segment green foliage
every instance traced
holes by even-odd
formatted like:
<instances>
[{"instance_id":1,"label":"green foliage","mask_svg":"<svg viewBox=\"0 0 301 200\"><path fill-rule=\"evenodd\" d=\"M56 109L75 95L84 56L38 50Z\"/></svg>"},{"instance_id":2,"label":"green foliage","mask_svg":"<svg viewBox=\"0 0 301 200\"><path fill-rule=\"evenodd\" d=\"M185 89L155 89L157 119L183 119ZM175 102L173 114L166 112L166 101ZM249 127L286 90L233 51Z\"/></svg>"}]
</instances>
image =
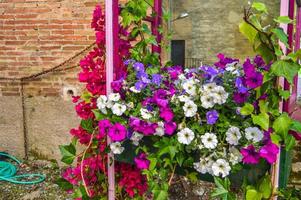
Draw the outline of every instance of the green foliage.
<instances>
[{"instance_id":1,"label":"green foliage","mask_svg":"<svg viewBox=\"0 0 301 200\"><path fill-rule=\"evenodd\" d=\"M287 16L280 16L276 19L274 19L274 21L280 24L289 24L293 22L293 20L292 20Z\"/></svg>"},{"instance_id":2,"label":"green foliage","mask_svg":"<svg viewBox=\"0 0 301 200\"><path fill-rule=\"evenodd\" d=\"M250 43L254 43L255 41L255 40L257 33L256 29L254 28L250 25L245 22L241 22L239 26L239 29L242 34L248 39Z\"/></svg>"},{"instance_id":3,"label":"green foliage","mask_svg":"<svg viewBox=\"0 0 301 200\"><path fill-rule=\"evenodd\" d=\"M62 178L60 178L56 180L55 183L56 184L62 189L66 191L69 190L73 189L73 185L66 180Z\"/></svg>"},{"instance_id":4,"label":"green foliage","mask_svg":"<svg viewBox=\"0 0 301 200\"><path fill-rule=\"evenodd\" d=\"M252 114L254 110L254 106L253 105L249 103L245 103L245 105L241 108L240 113L243 115L248 115Z\"/></svg>"},{"instance_id":5,"label":"green foliage","mask_svg":"<svg viewBox=\"0 0 301 200\"><path fill-rule=\"evenodd\" d=\"M275 62L274 62L271 67L271 71L277 76L281 77L285 77L287 81L291 84L293 83L293 79L297 74L300 68L300 65L291 61L280 60Z\"/></svg>"},{"instance_id":6,"label":"green foliage","mask_svg":"<svg viewBox=\"0 0 301 200\"><path fill-rule=\"evenodd\" d=\"M230 180L228 178L222 179L218 177L214 177L214 180L216 187L212 192L210 196L215 198L218 197L223 200L235 200L236 198L234 194L230 192Z\"/></svg>"},{"instance_id":7,"label":"green foliage","mask_svg":"<svg viewBox=\"0 0 301 200\"><path fill-rule=\"evenodd\" d=\"M266 113L261 113L258 115L252 115L252 119L254 124L259 125L262 129L267 130L269 129L269 115Z\"/></svg>"},{"instance_id":8,"label":"green foliage","mask_svg":"<svg viewBox=\"0 0 301 200\"><path fill-rule=\"evenodd\" d=\"M253 2L252 7L253 8L258 11L261 12L268 13L266 6L264 3L257 2Z\"/></svg>"},{"instance_id":9,"label":"green foliage","mask_svg":"<svg viewBox=\"0 0 301 200\"><path fill-rule=\"evenodd\" d=\"M73 159L74 160L76 156L76 152L75 143L71 143L68 145L60 145L59 147L62 157L61 161L65 163L65 164L69 164L69 165L73 163Z\"/></svg>"},{"instance_id":10,"label":"green foliage","mask_svg":"<svg viewBox=\"0 0 301 200\"><path fill-rule=\"evenodd\" d=\"M81 124L80 122L81 127L89 133L93 133L94 129L93 125L93 121L92 119L88 119L86 120L81 120Z\"/></svg>"},{"instance_id":11,"label":"green foliage","mask_svg":"<svg viewBox=\"0 0 301 200\"><path fill-rule=\"evenodd\" d=\"M249 185L246 188L245 200L257 200L270 199L271 196L273 191L271 180L270 176L264 176L255 186Z\"/></svg>"}]
</instances>

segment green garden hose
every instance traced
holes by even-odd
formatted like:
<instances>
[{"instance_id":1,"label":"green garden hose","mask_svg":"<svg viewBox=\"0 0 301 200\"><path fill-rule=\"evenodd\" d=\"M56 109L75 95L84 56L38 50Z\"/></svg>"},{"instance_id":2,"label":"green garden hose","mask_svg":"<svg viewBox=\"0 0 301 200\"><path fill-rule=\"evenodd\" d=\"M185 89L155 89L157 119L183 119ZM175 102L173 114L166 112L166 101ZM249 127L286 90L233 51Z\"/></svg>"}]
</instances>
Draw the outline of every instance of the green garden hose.
<instances>
[{"instance_id":1,"label":"green garden hose","mask_svg":"<svg viewBox=\"0 0 301 200\"><path fill-rule=\"evenodd\" d=\"M0 181L5 181L17 184L35 184L43 182L45 180L45 176L40 174L30 174L16 175L17 171L17 167L11 163L9 162L4 161L0 161ZM14 161L18 164L20 165L22 163L16 158L15 157L3 152L0 152L0 156L9 158ZM35 180L29 181L23 181L21 180L27 177L30 178L35 178Z\"/></svg>"}]
</instances>

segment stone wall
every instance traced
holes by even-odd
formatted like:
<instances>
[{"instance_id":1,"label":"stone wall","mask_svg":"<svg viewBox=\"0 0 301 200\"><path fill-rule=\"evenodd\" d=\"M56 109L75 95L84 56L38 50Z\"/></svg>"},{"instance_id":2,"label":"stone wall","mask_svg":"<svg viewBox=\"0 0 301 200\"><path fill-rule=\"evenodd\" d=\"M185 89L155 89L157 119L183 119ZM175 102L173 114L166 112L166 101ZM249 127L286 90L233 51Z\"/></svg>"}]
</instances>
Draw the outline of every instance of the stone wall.
<instances>
[{"instance_id":1,"label":"stone wall","mask_svg":"<svg viewBox=\"0 0 301 200\"><path fill-rule=\"evenodd\" d=\"M216 61L216 54L220 53L224 53L229 56L237 57L241 59L254 54L252 48L248 42L240 33L238 29L238 25L243 16L243 8L248 5L247 0L173 0L173 20L182 12L188 12L189 16L183 19L176 20L172 23L172 27L174 34L172 39L179 40L186 40L186 58L197 58L202 60L206 64L210 64ZM279 15L280 5L280 0L271 1L267 0L262 0L267 6L272 15Z\"/></svg>"}]
</instances>

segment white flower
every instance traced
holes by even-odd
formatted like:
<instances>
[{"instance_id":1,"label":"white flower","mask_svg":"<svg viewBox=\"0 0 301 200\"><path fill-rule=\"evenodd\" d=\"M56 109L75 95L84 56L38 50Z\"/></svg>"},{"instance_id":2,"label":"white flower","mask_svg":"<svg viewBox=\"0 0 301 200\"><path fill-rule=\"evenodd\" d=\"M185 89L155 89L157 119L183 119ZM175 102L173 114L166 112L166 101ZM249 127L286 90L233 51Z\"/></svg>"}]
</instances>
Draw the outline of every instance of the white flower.
<instances>
[{"instance_id":1,"label":"white flower","mask_svg":"<svg viewBox=\"0 0 301 200\"><path fill-rule=\"evenodd\" d=\"M217 159L219 160L215 160L217 161L213 163L212 168L213 174L216 176L220 176L220 174L223 178L227 176L228 176L231 169L230 165L229 164L226 160L222 159Z\"/></svg>"},{"instance_id":2,"label":"white flower","mask_svg":"<svg viewBox=\"0 0 301 200\"><path fill-rule=\"evenodd\" d=\"M201 90L203 93L211 93L217 86L215 82L211 82L213 83L209 83L204 85L203 86Z\"/></svg>"},{"instance_id":3,"label":"white flower","mask_svg":"<svg viewBox=\"0 0 301 200\"><path fill-rule=\"evenodd\" d=\"M121 100L120 99L120 94L118 93L111 93L110 95L109 93L108 100L114 102Z\"/></svg>"},{"instance_id":4,"label":"white flower","mask_svg":"<svg viewBox=\"0 0 301 200\"><path fill-rule=\"evenodd\" d=\"M208 171L208 164L206 160L202 158L200 158L200 161L193 164L193 165L196 170L197 171L203 174L207 173Z\"/></svg>"},{"instance_id":5,"label":"white flower","mask_svg":"<svg viewBox=\"0 0 301 200\"><path fill-rule=\"evenodd\" d=\"M241 134L239 128L235 127L236 126L232 126L227 130L226 135L226 140L229 144L234 145L238 145L238 143L241 137Z\"/></svg>"},{"instance_id":6,"label":"white flower","mask_svg":"<svg viewBox=\"0 0 301 200\"><path fill-rule=\"evenodd\" d=\"M181 74L178 76L179 80L183 81L187 79L186 78L184 74Z\"/></svg>"},{"instance_id":7,"label":"white flower","mask_svg":"<svg viewBox=\"0 0 301 200\"><path fill-rule=\"evenodd\" d=\"M101 110L105 108L106 108L107 101L107 97L104 95L100 95L97 99L97 107Z\"/></svg>"},{"instance_id":8,"label":"white flower","mask_svg":"<svg viewBox=\"0 0 301 200\"><path fill-rule=\"evenodd\" d=\"M188 128L184 128L184 129L177 133L179 143L185 144L188 145L192 142L195 136L193 131Z\"/></svg>"},{"instance_id":9,"label":"white flower","mask_svg":"<svg viewBox=\"0 0 301 200\"><path fill-rule=\"evenodd\" d=\"M203 94L201 97L201 103L202 107L207 108L205 109L211 108L213 107L215 103L214 104L214 99L212 95L208 94L203 95L205 94Z\"/></svg>"},{"instance_id":10,"label":"white flower","mask_svg":"<svg viewBox=\"0 0 301 200\"><path fill-rule=\"evenodd\" d=\"M133 132L132 137L131 135L130 141L131 139L133 143L136 147L137 146L139 145L139 141L143 138L143 135L137 132Z\"/></svg>"},{"instance_id":11,"label":"white flower","mask_svg":"<svg viewBox=\"0 0 301 200\"><path fill-rule=\"evenodd\" d=\"M249 127L245 129L245 133L246 139L247 139L254 142L258 142L262 140L263 136L263 134L261 130L260 130L256 127Z\"/></svg>"},{"instance_id":12,"label":"white flower","mask_svg":"<svg viewBox=\"0 0 301 200\"><path fill-rule=\"evenodd\" d=\"M151 112L150 112L146 109L145 108L141 108L140 111L142 118L147 120L151 118L152 116Z\"/></svg>"},{"instance_id":13,"label":"white flower","mask_svg":"<svg viewBox=\"0 0 301 200\"><path fill-rule=\"evenodd\" d=\"M181 95L179 96L178 97L179 101L182 102L186 102L190 100L191 99L187 96L185 95Z\"/></svg>"},{"instance_id":14,"label":"white flower","mask_svg":"<svg viewBox=\"0 0 301 200\"><path fill-rule=\"evenodd\" d=\"M225 103L229 95L225 90L224 87L220 86L217 86L214 90L214 102L221 105L221 104Z\"/></svg>"},{"instance_id":15,"label":"white flower","mask_svg":"<svg viewBox=\"0 0 301 200\"><path fill-rule=\"evenodd\" d=\"M196 94L196 90L195 81L192 79L188 79L190 80L185 81L182 86L185 91L189 94L193 96L197 95Z\"/></svg>"},{"instance_id":16,"label":"white flower","mask_svg":"<svg viewBox=\"0 0 301 200\"><path fill-rule=\"evenodd\" d=\"M229 150L229 161L234 165L242 161L242 156L239 150L234 147L230 147Z\"/></svg>"},{"instance_id":17,"label":"white flower","mask_svg":"<svg viewBox=\"0 0 301 200\"><path fill-rule=\"evenodd\" d=\"M159 136L163 136L165 133L164 127L164 123L162 122L158 122L158 127L156 128L156 132L153 134Z\"/></svg>"},{"instance_id":18,"label":"white flower","mask_svg":"<svg viewBox=\"0 0 301 200\"><path fill-rule=\"evenodd\" d=\"M116 143L111 143L110 146L110 148L113 154L120 154L124 151L124 147L122 147L120 142L114 142Z\"/></svg>"},{"instance_id":19,"label":"white flower","mask_svg":"<svg viewBox=\"0 0 301 200\"><path fill-rule=\"evenodd\" d=\"M213 133L205 133L205 134L201 136L201 140L205 147L209 149L214 149L217 145L218 141L216 135Z\"/></svg>"},{"instance_id":20,"label":"white flower","mask_svg":"<svg viewBox=\"0 0 301 200\"><path fill-rule=\"evenodd\" d=\"M192 117L196 115L197 111L197 105L192 101L190 100L186 102L183 107L184 113L186 117Z\"/></svg>"},{"instance_id":21,"label":"white flower","mask_svg":"<svg viewBox=\"0 0 301 200\"><path fill-rule=\"evenodd\" d=\"M132 88L131 86L129 90L135 93L139 93L141 92L134 87L136 86L132 86Z\"/></svg>"},{"instance_id":22,"label":"white flower","mask_svg":"<svg viewBox=\"0 0 301 200\"><path fill-rule=\"evenodd\" d=\"M116 103L112 106L112 110L113 114L118 115L116 116L121 116L125 111L126 110L126 106L122 104L118 103Z\"/></svg>"}]
</instances>

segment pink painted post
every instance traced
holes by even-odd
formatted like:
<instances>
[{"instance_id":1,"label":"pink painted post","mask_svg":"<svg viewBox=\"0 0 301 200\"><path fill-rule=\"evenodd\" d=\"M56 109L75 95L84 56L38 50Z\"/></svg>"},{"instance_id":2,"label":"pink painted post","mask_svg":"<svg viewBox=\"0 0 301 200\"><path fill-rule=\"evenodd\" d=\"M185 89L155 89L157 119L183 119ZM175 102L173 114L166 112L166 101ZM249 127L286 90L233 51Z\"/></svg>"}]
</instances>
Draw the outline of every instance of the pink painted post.
<instances>
[{"instance_id":1,"label":"pink painted post","mask_svg":"<svg viewBox=\"0 0 301 200\"><path fill-rule=\"evenodd\" d=\"M119 11L118 0L112 0L113 4L113 27L113 56L114 80L119 79L123 69L120 68L121 66L119 62L120 62L119 49Z\"/></svg>"},{"instance_id":2,"label":"pink painted post","mask_svg":"<svg viewBox=\"0 0 301 200\"><path fill-rule=\"evenodd\" d=\"M112 91L111 90L111 83L113 80L114 59L113 54L114 50L113 39L113 1L111 0L106 0L105 3L105 19L106 25L105 23L106 31L106 92L108 96ZM115 179L114 160L114 156L111 152L108 155L108 185L109 183L108 190L108 199L111 200L115 200ZM110 145L111 141L110 137L107 137L107 145Z\"/></svg>"},{"instance_id":3,"label":"pink painted post","mask_svg":"<svg viewBox=\"0 0 301 200\"><path fill-rule=\"evenodd\" d=\"M162 37L161 36L158 29L162 22L162 0L155 0L154 3L154 10L156 14L156 15L153 21L152 22L152 33L156 38L156 42L157 40L158 45L152 45L152 52L161 53L161 45L160 45Z\"/></svg>"}]
</instances>

